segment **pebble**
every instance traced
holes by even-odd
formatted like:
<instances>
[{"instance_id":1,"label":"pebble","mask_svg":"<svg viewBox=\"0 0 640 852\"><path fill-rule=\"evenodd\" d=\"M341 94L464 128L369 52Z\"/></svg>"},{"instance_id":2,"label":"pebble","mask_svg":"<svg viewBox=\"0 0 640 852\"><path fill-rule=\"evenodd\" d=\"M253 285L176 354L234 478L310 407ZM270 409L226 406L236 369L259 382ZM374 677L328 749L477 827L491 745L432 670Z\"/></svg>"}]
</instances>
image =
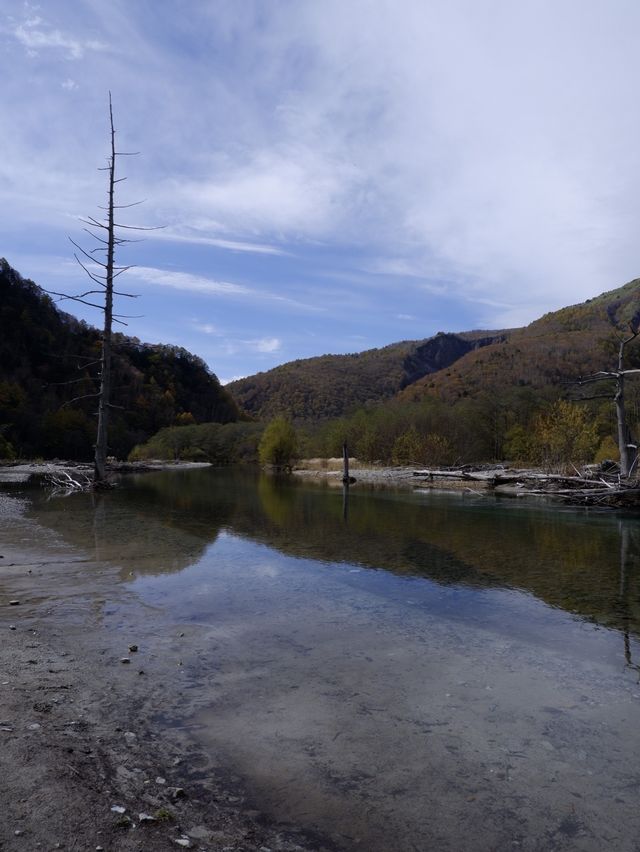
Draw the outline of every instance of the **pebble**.
<instances>
[{"instance_id":1,"label":"pebble","mask_svg":"<svg viewBox=\"0 0 640 852\"><path fill-rule=\"evenodd\" d=\"M126 810L126 808L120 805L112 805L110 809L112 812L120 814L124 814Z\"/></svg>"},{"instance_id":2,"label":"pebble","mask_svg":"<svg viewBox=\"0 0 640 852\"><path fill-rule=\"evenodd\" d=\"M10 626L9 624L9 629L12 630L16 630L16 626L12 624Z\"/></svg>"},{"instance_id":3,"label":"pebble","mask_svg":"<svg viewBox=\"0 0 640 852\"><path fill-rule=\"evenodd\" d=\"M23 830L18 829L14 831L14 835L17 836L22 836L24 832L23 831Z\"/></svg>"},{"instance_id":4,"label":"pebble","mask_svg":"<svg viewBox=\"0 0 640 852\"><path fill-rule=\"evenodd\" d=\"M15 606L20 605L21 601L19 600L10 600L9 603L10 606Z\"/></svg>"},{"instance_id":5,"label":"pebble","mask_svg":"<svg viewBox=\"0 0 640 852\"><path fill-rule=\"evenodd\" d=\"M157 776L155 780L157 784L162 785L166 784L166 779L160 776Z\"/></svg>"},{"instance_id":6,"label":"pebble","mask_svg":"<svg viewBox=\"0 0 640 852\"><path fill-rule=\"evenodd\" d=\"M126 664L130 664L131 660L127 657L123 657L125 658L121 658L121 663Z\"/></svg>"},{"instance_id":7,"label":"pebble","mask_svg":"<svg viewBox=\"0 0 640 852\"><path fill-rule=\"evenodd\" d=\"M138 650L138 645L136 644L133 644L129 645L129 651L132 652L137 652Z\"/></svg>"},{"instance_id":8,"label":"pebble","mask_svg":"<svg viewBox=\"0 0 640 852\"><path fill-rule=\"evenodd\" d=\"M129 731L124 733L124 737L128 745L132 745L136 743L137 737L135 733Z\"/></svg>"},{"instance_id":9,"label":"pebble","mask_svg":"<svg viewBox=\"0 0 640 852\"><path fill-rule=\"evenodd\" d=\"M183 837L179 838L174 841L177 845L187 848L191 847L191 841L187 838L189 837Z\"/></svg>"},{"instance_id":10,"label":"pebble","mask_svg":"<svg viewBox=\"0 0 640 852\"><path fill-rule=\"evenodd\" d=\"M139 813L138 818L140 823L151 822L155 822L157 821L155 817L146 813L143 812Z\"/></svg>"}]
</instances>

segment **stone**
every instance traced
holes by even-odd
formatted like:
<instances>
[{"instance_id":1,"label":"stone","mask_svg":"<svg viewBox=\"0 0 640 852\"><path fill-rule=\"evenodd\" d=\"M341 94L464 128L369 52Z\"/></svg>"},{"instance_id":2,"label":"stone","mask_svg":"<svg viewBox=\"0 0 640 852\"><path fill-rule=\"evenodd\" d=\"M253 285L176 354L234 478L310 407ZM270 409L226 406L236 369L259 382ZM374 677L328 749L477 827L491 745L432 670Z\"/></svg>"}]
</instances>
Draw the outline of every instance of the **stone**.
<instances>
[{"instance_id":1,"label":"stone","mask_svg":"<svg viewBox=\"0 0 640 852\"><path fill-rule=\"evenodd\" d=\"M138 645L136 644L131 644L128 649L130 653L131 652L137 652L138 650Z\"/></svg>"},{"instance_id":2,"label":"stone","mask_svg":"<svg viewBox=\"0 0 640 852\"><path fill-rule=\"evenodd\" d=\"M155 817L147 813L141 812L138 816L139 822L142 823L156 822L157 821Z\"/></svg>"},{"instance_id":3,"label":"stone","mask_svg":"<svg viewBox=\"0 0 640 852\"><path fill-rule=\"evenodd\" d=\"M16 606L20 605L21 601L16 599L12 600L10 600L9 603L10 606Z\"/></svg>"},{"instance_id":4,"label":"stone","mask_svg":"<svg viewBox=\"0 0 640 852\"><path fill-rule=\"evenodd\" d=\"M121 663L124 664L130 664L131 660L127 657L123 657L125 658L121 658Z\"/></svg>"}]
</instances>

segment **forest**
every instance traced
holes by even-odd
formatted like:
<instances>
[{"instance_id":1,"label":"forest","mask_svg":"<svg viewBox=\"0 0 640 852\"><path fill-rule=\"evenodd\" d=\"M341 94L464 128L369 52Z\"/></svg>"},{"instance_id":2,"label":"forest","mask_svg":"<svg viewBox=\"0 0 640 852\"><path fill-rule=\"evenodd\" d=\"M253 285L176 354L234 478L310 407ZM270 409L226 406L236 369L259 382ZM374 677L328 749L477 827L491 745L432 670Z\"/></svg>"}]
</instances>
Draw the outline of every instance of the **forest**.
<instances>
[{"instance_id":1,"label":"forest","mask_svg":"<svg viewBox=\"0 0 640 852\"><path fill-rule=\"evenodd\" d=\"M614 387L610 380L582 386L578 379L614 366L619 339L637 315L640 282L636 281L584 303L547 314L524 328L489 332L443 333L417 341L405 341L365 352L298 360L223 387L201 359L179 347L146 344L121 334L115 334L113 407L109 432L109 452L116 458L208 461L217 464L269 461L268 442L281 455L279 440L286 443L290 458L338 456L346 440L350 453L361 461L389 464L452 465L505 460L549 467L617 459ZM100 346L100 332L60 310L45 292L0 260L0 276L0 457L91 459L95 437L96 364ZM627 415L632 434L640 432L640 381L628 381L626 391ZM640 367L640 347L633 341L626 354L628 368Z\"/></svg>"},{"instance_id":2,"label":"forest","mask_svg":"<svg viewBox=\"0 0 640 852\"><path fill-rule=\"evenodd\" d=\"M32 281L25 279L4 260L0 261L0 457L91 459L96 431L95 423L97 371L101 339L96 329L59 310L48 295ZM214 421L227 424L242 416L236 402L202 360L179 347L146 344L119 333L114 338L113 408L109 435L110 455L125 459L136 444L143 442L164 426Z\"/></svg>"}]
</instances>

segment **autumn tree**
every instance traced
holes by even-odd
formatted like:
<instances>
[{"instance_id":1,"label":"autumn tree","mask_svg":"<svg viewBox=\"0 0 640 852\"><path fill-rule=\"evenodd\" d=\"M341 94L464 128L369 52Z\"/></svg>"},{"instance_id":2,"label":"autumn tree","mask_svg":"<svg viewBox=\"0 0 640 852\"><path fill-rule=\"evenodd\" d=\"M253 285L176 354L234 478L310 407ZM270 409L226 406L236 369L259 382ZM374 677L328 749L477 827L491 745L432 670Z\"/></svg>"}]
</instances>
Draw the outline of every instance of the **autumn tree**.
<instances>
[{"instance_id":1,"label":"autumn tree","mask_svg":"<svg viewBox=\"0 0 640 852\"><path fill-rule=\"evenodd\" d=\"M262 464L269 464L280 468L289 467L297 454L298 441L296 432L290 421L284 417L280 416L272 420L265 429L258 447L259 459Z\"/></svg>"},{"instance_id":2,"label":"autumn tree","mask_svg":"<svg viewBox=\"0 0 640 852\"><path fill-rule=\"evenodd\" d=\"M563 400L558 400L544 413L535 418L531 441L531 449L536 461L548 468L562 468L571 463L583 463L592 460L599 443L599 437L596 423L590 418L584 408L576 404Z\"/></svg>"}]
</instances>

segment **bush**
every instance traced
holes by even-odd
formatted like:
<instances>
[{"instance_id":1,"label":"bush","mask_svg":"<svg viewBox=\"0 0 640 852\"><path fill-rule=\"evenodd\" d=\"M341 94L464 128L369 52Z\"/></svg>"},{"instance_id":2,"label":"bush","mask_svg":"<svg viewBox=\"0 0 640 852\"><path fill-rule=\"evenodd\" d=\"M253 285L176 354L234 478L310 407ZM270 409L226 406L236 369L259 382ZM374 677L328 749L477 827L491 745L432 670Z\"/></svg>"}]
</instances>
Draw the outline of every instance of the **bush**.
<instances>
[{"instance_id":1,"label":"bush","mask_svg":"<svg viewBox=\"0 0 640 852\"><path fill-rule=\"evenodd\" d=\"M259 459L262 464L269 464L279 467L290 467L298 452L298 444L296 432L290 421L283 417L277 417L269 423L263 434L258 447Z\"/></svg>"}]
</instances>

